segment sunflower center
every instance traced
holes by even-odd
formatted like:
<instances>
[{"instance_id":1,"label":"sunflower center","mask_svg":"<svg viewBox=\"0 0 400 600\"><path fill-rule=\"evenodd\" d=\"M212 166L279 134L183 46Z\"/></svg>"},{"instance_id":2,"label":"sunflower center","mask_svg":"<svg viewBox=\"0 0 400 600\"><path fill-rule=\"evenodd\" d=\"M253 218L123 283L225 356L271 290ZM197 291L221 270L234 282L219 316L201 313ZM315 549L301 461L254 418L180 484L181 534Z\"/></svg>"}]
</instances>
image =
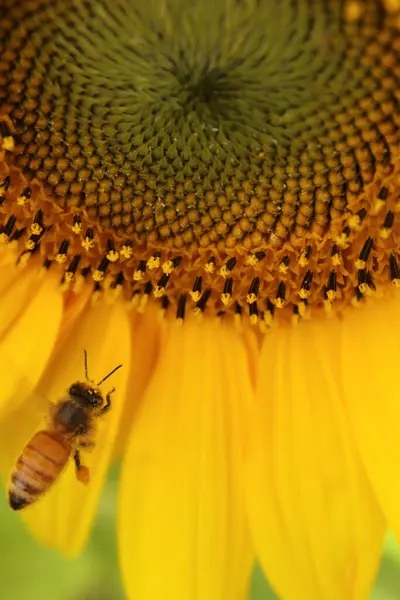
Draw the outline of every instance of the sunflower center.
<instances>
[{"instance_id":1,"label":"sunflower center","mask_svg":"<svg viewBox=\"0 0 400 600\"><path fill-rule=\"evenodd\" d=\"M98 287L108 275L123 286L126 294L151 294L178 305L191 296L197 307L205 288L214 311L248 309L254 322L273 306L301 313L308 305L329 306L335 298L343 305L372 291L383 281L397 280L395 247L399 159L399 35L395 20L376 0L229 1L215 0L211 11L200 1L187 6L186 1L125 0L88 2L84 0L33 0L28 4L5 0L0 11L0 117L4 123L3 204L5 236L31 252L40 247L48 262L62 255L75 266L91 272ZM14 238L28 218L29 228ZM55 249L43 244L43 233Z\"/></svg>"}]
</instances>

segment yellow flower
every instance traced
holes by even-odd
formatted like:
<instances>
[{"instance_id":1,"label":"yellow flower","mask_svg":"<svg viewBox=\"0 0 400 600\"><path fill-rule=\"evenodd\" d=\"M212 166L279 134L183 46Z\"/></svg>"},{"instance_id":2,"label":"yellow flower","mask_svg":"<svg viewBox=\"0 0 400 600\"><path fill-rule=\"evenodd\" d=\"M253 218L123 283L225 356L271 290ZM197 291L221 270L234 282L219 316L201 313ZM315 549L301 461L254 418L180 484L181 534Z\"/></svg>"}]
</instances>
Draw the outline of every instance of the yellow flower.
<instances>
[{"instance_id":1,"label":"yellow flower","mask_svg":"<svg viewBox=\"0 0 400 600\"><path fill-rule=\"evenodd\" d=\"M118 514L118 533L122 570L128 597L137 600L238 600L246 598L255 557L282 600L361 600L367 598L375 575L387 525L400 537L400 489L397 483L399 402L397 388L400 183L399 2L393 0L233 1L198 2L147 0L3 1L0 10L0 418L0 468L5 478L25 444L48 416L48 401L62 398L71 382L84 379L83 350L88 352L89 374L96 382L120 362L124 367L102 386L104 394L115 385L111 411L98 422L94 451L81 454L92 480L87 487L77 482L72 463L49 494L20 514L41 542L73 556L85 545L110 461L122 458Z\"/></svg>"}]
</instances>

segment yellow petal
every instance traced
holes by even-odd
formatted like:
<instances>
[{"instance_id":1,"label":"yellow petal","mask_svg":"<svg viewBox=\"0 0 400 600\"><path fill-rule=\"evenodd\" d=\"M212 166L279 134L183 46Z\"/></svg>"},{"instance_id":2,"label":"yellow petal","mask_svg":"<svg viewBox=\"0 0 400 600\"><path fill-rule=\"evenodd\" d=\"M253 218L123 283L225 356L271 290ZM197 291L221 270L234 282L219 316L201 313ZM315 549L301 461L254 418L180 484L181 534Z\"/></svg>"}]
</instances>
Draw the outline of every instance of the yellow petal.
<instances>
[{"instance_id":1,"label":"yellow petal","mask_svg":"<svg viewBox=\"0 0 400 600\"><path fill-rule=\"evenodd\" d=\"M120 457L124 451L127 438L130 432L133 420L144 392L149 382L150 378L158 357L160 341L160 335L159 310L150 307L142 314L138 313L131 316L131 363L129 379L127 386L127 390L129 390L129 401L124 412L124 418L121 424L115 449L116 456Z\"/></svg>"},{"instance_id":2,"label":"yellow petal","mask_svg":"<svg viewBox=\"0 0 400 600\"><path fill-rule=\"evenodd\" d=\"M36 291L35 280L38 276L32 270L23 273L15 267L1 270L1 278L3 284L3 276L8 285L0 290L0 339L7 333L21 314Z\"/></svg>"},{"instance_id":3,"label":"yellow petal","mask_svg":"<svg viewBox=\"0 0 400 600\"><path fill-rule=\"evenodd\" d=\"M63 317L59 334L57 340L57 348L61 347L66 339L69 335L71 329L85 309L90 300L90 298L92 291L89 286L85 286L80 292L79 294L71 293L64 296L64 308Z\"/></svg>"},{"instance_id":4,"label":"yellow petal","mask_svg":"<svg viewBox=\"0 0 400 600\"><path fill-rule=\"evenodd\" d=\"M0 296L4 294L14 282L18 279L24 279L26 274L32 271L21 269L12 264L3 264L1 258L2 260L2 256L0 253L0 271L1 275L0 280Z\"/></svg>"},{"instance_id":5,"label":"yellow petal","mask_svg":"<svg viewBox=\"0 0 400 600\"><path fill-rule=\"evenodd\" d=\"M245 327L243 333L243 341L245 345L247 351L250 376L253 387L256 385L258 366L259 368L260 348L260 340L257 334L254 330L256 328L251 328Z\"/></svg>"},{"instance_id":6,"label":"yellow petal","mask_svg":"<svg viewBox=\"0 0 400 600\"><path fill-rule=\"evenodd\" d=\"M8 411L15 410L33 389L40 378L53 351L59 329L62 316L62 299L56 278L49 274L42 281L38 287L32 286L30 297L23 312L1 338L0 345L0 415L4 416ZM24 290L25 280L21 284L17 282L11 287L10 295L4 293L1 299L8 305L8 317L10 317L11 306L9 301L15 293L15 302L19 305L25 294Z\"/></svg>"},{"instance_id":7,"label":"yellow petal","mask_svg":"<svg viewBox=\"0 0 400 600\"><path fill-rule=\"evenodd\" d=\"M304 323L298 327L274 331L264 342L260 361L257 402L248 413L251 424L247 450L248 504L252 533L258 555L268 577L282 600L355 600L367 598L379 561L384 530L383 519L359 460L346 415L338 379L336 322Z\"/></svg>"},{"instance_id":8,"label":"yellow petal","mask_svg":"<svg viewBox=\"0 0 400 600\"><path fill-rule=\"evenodd\" d=\"M129 323L125 313L120 305L110 306L99 305L83 315L60 351L52 361L39 386L41 394L49 400L54 401L65 396L65 392L71 383L84 380L84 348L88 354L89 376L98 381L119 363L123 363L123 368L115 373L101 388L105 394L115 385L117 391L111 396L112 404L111 410L98 421L98 429L94 439L96 446L91 453L81 452L82 462L89 467L91 481L87 487L77 481L72 459L53 489L36 504L25 509L22 514L31 531L44 544L58 549L69 555L74 555L81 550L88 536L110 461L124 403L126 382L129 374ZM24 416L22 411L15 417L31 423L30 435L24 440L25 444L38 427L43 427L43 415L26 403ZM14 440L7 441L13 449L13 460L22 451L22 446L17 448ZM1 427L0 436L7 435ZM17 419L14 424L13 431L18 427ZM11 423L11 416L7 424Z\"/></svg>"},{"instance_id":9,"label":"yellow petal","mask_svg":"<svg viewBox=\"0 0 400 600\"><path fill-rule=\"evenodd\" d=\"M400 299L398 295L393 299L383 299L351 313L341 324L342 334L341 360L346 404L366 469L385 514L399 541L400 539L400 483L399 476L400 454L400 385L398 377L400 350Z\"/></svg>"},{"instance_id":10,"label":"yellow petal","mask_svg":"<svg viewBox=\"0 0 400 600\"><path fill-rule=\"evenodd\" d=\"M201 325L186 322L182 327L170 324L164 333L160 359L142 404L123 463L119 517L119 541L123 573L129 598L139 600L233 600L245 598L251 567L251 552L245 519L242 485L242 402L252 394L244 345L234 332L213 322L205 322Z\"/></svg>"}]
</instances>

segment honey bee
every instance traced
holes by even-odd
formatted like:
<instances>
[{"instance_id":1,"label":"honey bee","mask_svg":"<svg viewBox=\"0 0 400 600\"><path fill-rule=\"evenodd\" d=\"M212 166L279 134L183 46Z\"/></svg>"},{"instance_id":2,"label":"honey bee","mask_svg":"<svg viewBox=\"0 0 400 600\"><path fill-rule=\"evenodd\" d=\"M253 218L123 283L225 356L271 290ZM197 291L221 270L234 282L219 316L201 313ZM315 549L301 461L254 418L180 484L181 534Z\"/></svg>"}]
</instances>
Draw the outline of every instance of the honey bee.
<instances>
[{"instance_id":1,"label":"honey bee","mask_svg":"<svg viewBox=\"0 0 400 600\"><path fill-rule=\"evenodd\" d=\"M80 450L93 448L94 444L92 437L95 419L107 413L111 406L111 396L115 391L114 387L104 397L98 387L119 369L122 365L116 367L96 384L90 380L88 375L87 354L85 349L84 354L84 361L86 382L75 382L69 388L66 396L51 406L49 424L48 428L37 432L26 445L17 460L11 474L9 486L9 505L14 510L19 510L37 501L57 480L72 454L75 464L77 479L81 482L87 484L90 476L89 469L81 463Z\"/></svg>"}]
</instances>

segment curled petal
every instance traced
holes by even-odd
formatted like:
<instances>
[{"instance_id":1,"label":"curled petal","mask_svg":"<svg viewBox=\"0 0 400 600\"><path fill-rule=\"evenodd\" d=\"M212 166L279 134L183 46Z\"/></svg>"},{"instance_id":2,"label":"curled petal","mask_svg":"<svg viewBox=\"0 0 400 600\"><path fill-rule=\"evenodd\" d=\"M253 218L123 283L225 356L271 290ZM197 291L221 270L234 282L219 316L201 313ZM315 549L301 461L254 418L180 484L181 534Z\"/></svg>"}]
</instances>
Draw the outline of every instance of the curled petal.
<instances>
[{"instance_id":1,"label":"curled petal","mask_svg":"<svg viewBox=\"0 0 400 600\"><path fill-rule=\"evenodd\" d=\"M377 301L351 313L348 318L341 323L342 341L340 356L347 411L350 417L361 455L375 492L392 529L400 541L400 486L398 474L400 461L400 386L398 380L398 363L400 355L400 298L396 295L393 299Z\"/></svg>"},{"instance_id":2,"label":"curled petal","mask_svg":"<svg viewBox=\"0 0 400 600\"><path fill-rule=\"evenodd\" d=\"M133 430L123 465L119 518L119 536L123 573L129 597L136 600L232 600L246 598L252 555L246 524L242 483L242 402L252 394L244 346L235 333L213 322L205 322L200 326L188 323L179 328L174 324L165 331L162 353Z\"/></svg>"},{"instance_id":3,"label":"curled petal","mask_svg":"<svg viewBox=\"0 0 400 600\"><path fill-rule=\"evenodd\" d=\"M0 323L6 324L3 328L3 335L0 339L0 378L1 382L0 399L0 414L4 415L17 408L31 392L39 380L54 349L62 317L62 298L55 278L49 274L36 286L30 286L32 276L14 281L9 291L4 291L0 298ZM43 314L44 305L47 309Z\"/></svg>"},{"instance_id":4,"label":"curled petal","mask_svg":"<svg viewBox=\"0 0 400 600\"><path fill-rule=\"evenodd\" d=\"M66 396L66 390L74 381L85 381L83 351L87 349L89 376L98 381L120 362L124 366L100 387L105 395L114 385L116 390L111 397L111 410L96 421L97 429L93 438L95 445L91 453L81 451L82 463L90 469L90 483L86 486L77 481L73 460L69 461L68 467L51 490L35 504L25 509L22 515L32 533L46 545L57 549L68 555L74 555L81 551L90 530L111 458L124 404L126 382L129 374L130 336L126 314L120 306L98 305L79 320L60 351L53 360L39 385L39 392L42 399L41 406L33 402L26 402L19 416L23 425L24 440L19 435L10 440L6 430L7 421L2 425L0 437L7 446L8 461L2 460L3 472L9 472L14 461L36 429L44 427L48 411L45 399L55 401Z\"/></svg>"},{"instance_id":5,"label":"curled petal","mask_svg":"<svg viewBox=\"0 0 400 600\"><path fill-rule=\"evenodd\" d=\"M367 598L380 557L384 528L383 519L358 456L348 422L342 392L338 383L337 346L337 322L316 322L279 330L264 340L261 357L256 402L250 411L250 432L247 456L247 493L250 521L257 552L266 574L283 600L351 600Z\"/></svg>"}]
</instances>

